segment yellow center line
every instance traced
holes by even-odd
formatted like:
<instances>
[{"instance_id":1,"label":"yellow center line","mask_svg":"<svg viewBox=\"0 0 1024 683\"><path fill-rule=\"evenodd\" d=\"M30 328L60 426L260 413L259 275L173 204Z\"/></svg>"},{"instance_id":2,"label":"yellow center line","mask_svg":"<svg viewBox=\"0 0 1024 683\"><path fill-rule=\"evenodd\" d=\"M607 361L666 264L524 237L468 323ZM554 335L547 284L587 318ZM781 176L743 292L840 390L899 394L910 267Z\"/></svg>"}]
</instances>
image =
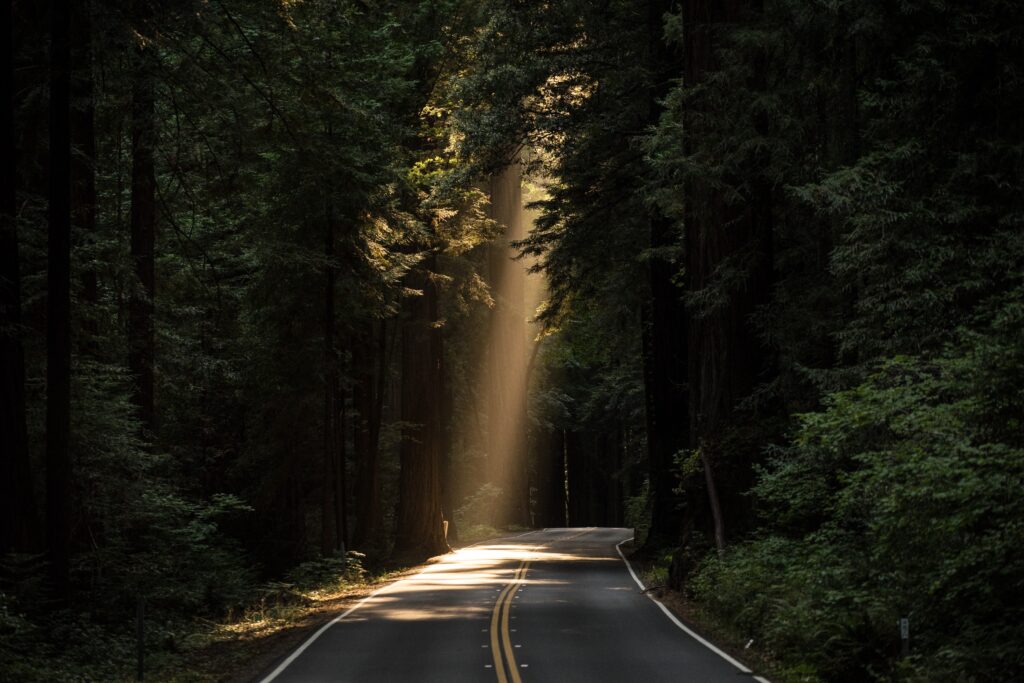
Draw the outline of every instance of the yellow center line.
<instances>
[{"instance_id":1,"label":"yellow center line","mask_svg":"<svg viewBox=\"0 0 1024 683\"><path fill-rule=\"evenodd\" d=\"M521 583L527 573L530 563L529 561L524 561L517 576L514 580L513 586L513 590L508 594L502 620L502 635L504 643L504 649L511 677L513 683L521 683L520 676L516 664L509 629L509 618L512 601L518 588L517 584Z\"/></svg>"},{"instance_id":2,"label":"yellow center line","mask_svg":"<svg viewBox=\"0 0 1024 683\"><path fill-rule=\"evenodd\" d=\"M531 563L531 560L522 560L516 570L510 583L500 592L491 616L490 627L490 642L498 683L504 683L522 683L515 658L509 630L510 610L517 589L524 579ZM556 542L572 540L589 533L595 527L590 527L563 539L555 539ZM506 662L508 669L507 674L505 667ZM533 546L534 550L541 546ZM502 649L505 656L503 662Z\"/></svg>"},{"instance_id":3,"label":"yellow center line","mask_svg":"<svg viewBox=\"0 0 1024 683\"><path fill-rule=\"evenodd\" d=\"M509 615L511 604L517 587L525 575L530 563L522 560L511 581L499 595L492 613L491 622L491 647L497 676L499 683L508 683L509 678L502 660L502 646L504 650L512 683L522 683L515 661L509 630Z\"/></svg>"}]
</instances>

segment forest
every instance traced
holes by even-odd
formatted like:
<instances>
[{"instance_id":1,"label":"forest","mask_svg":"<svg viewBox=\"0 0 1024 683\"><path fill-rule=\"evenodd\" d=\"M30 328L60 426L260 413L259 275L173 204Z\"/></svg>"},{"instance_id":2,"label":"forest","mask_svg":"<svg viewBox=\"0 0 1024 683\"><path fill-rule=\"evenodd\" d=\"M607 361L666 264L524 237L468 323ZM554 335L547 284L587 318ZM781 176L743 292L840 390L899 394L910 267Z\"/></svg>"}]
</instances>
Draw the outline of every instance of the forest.
<instances>
[{"instance_id":1,"label":"forest","mask_svg":"<svg viewBox=\"0 0 1024 683\"><path fill-rule=\"evenodd\" d=\"M313 577L355 577L415 565L465 542L512 529L602 526L635 528L638 557L714 627L754 643L777 681L1007 681L1024 680L1024 4L1014 0L43 0L4 1L0 259L0 681L132 681L144 609L147 680L222 680L171 677L202 631ZM901 651L900 619L910 620L911 646Z\"/></svg>"}]
</instances>

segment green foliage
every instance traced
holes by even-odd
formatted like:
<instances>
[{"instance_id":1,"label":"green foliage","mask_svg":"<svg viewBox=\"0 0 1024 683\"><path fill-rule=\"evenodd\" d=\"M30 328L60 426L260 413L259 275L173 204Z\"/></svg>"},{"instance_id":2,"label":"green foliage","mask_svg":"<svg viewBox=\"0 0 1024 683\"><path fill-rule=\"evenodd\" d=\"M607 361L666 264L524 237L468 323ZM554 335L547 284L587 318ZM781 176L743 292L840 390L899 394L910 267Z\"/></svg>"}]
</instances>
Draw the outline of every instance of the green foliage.
<instances>
[{"instance_id":1,"label":"green foliage","mask_svg":"<svg viewBox=\"0 0 1024 683\"><path fill-rule=\"evenodd\" d=\"M301 590L306 590L332 584L341 585L360 582L364 580L367 574L362 562L366 555L355 551L349 551L342 557L323 557L301 563L289 571L285 576L286 581L293 584Z\"/></svg>"},{"instance_id":2,"label":"green foliage","mask_svg":"<svg viewBox=\"0 0 1024 683\"><path fill-rule=\"evenodd\" d=\"M624 503L624 517L625 527L634 529L634 547L641 547L646 540L650 525L650 505L649 482L645 481L637 495L627 497Z\"/></svg>"},{"instance_id":3,"label":"green foliage","mask_svg":"<svg viewBox=\"0 0 1024 683\"><path fill-rule=\"evenodd\" d=\"M485 483L474 493L466 498L466 502L455 511L455 521L459 528L467 528L480 525L493 525L495 516L495 510L502 495L502 490L490 483Z\"/></svg>"},{"instance_id":4,"label":"green foliage","mask_svg":"<svg viewBox=\"0 0 1024 683\"><path fill-rule=\"evenodd\" d=\"M1020 433L1023 287L1021 118L1007 114L1023 105L1020 69L1009 67L1021 39L1021 7L1001 1L977 5L865 2L803 3L778 0L704 28L715 59L699 83L680 82L672 89L645 149L656 177L646 187L652 201L684 224L692 216L724 236L732 227L718 220L723 203L737 216L770 205L774 275L772 298L753 315L764 346L773 354L775 370L746 399L720 459L747 462L752 441L770 454L747 499L761 515L760 529L724 554L706 559L688 585L709 611L772 651L793 680L1007 680L1021 677L1020 589L1024 567L1011 551L1021 543L1020 485L1024 458ZM719 263L704 287L685 293L694 321L729 309L743 293L750 260L742 254ZM912 657L899 663L897 618L911 620ZM722 200L685 203L696 184ZM667 33L678 41L688 27L670 16Z\"/></svg>"},{"instance_id":5,"label":"green foliage","mask_svg":"<svg viewBox=\"0 0 1024 683\"><path fill-rule=\"evenodd\" d=\"M882 364L862 385L830 396L823 411L803 415L792 447L777 456L755 489L784 536L765 537L737 547L722 560L707 559L692 586L699 598L745 633L760 640L785 661L811 665L822 680L861 680L869 675L885 676L888 661L898 649L896 620L903 615L911 620L914 657L902 666L900 676L915 680L958 680L965 670L982 680L1004 680L1020 674L1023 604L1019 596L1024 567L1016 550L1024 541L1024 503L1018 493L1024 477L1024 447L1019 428L1024 402L1019 386L1024 379L1024 307L1016 294L990 312L987 328L959 332L957 340L936 358L898 357Z\"/></svg>"},{"instance_id":6,"label":"green foliage","mask_svg":"<svg viewBox=\"0 0 1024 683\"><path fill-rule=\"evenodd\" d=\"M684 415L689 443L677 462L690 526L673 568L698 565L687 586L705 608L769 649L792 680L1008 680L1022 677L1024 441L1024 154L1021 3L848 0L707 4L714 17L692 34L681 13L664 16L666 46L645 2L290 1L264 4L227 0L156 6L154 23L138 22L116 2L92 2L95 111L95 226L75 217L72 439L74 469L73 600L58 610L45 589L45 567L36 556L9 556L0 564L0 674L16 680L112 680L132 660L131 619L139 595L147 604L147 642L158 658L179 649L199 618L214 618L258 602L287 609L324 586L338 587L365 577L359 555L319 557L325 380L338 370L338 396L350 396L367 356L386 395L392 389L408 274L434 261L453 420L468 433L450 449L467 482L452 503L463 535L488 533L498 489L479 486L485 429L475 388L493 300L484 277L487 243L499 235L478 182L520 155L532 184L536 229L517 246L549 280L530 388L534 432L608 446L605 460L580 447L601 479L625 484L625 523L645 535L654 487L645 467L649 401L643 343L650 324L651 266L670 268L686 311L689 397L734 391L718 370L745 387L724 406L692 402ZM45 30L19 9L17 69L18 208L31 454L40 485L44 451L46 280L45 134ZM156 301L158 426L143 434L133 406L134 380L125 370L127 302L137 287L129 246L132 47L150 45L157 106L158 251ZM385 528L392 522L402 424L383 396L379 464ZM710 539L701 457L714 464L726 507L729 550L698 561ZM731 374L748 359L724 353L715 331L750 336L747 352L764 355L763 374ZM334 272L334 348L325 348L325 273ZM912 656L897 663L896 618L911 618ZM677 69L708 46L694 83ZM665 244L651 244L652 219L669 221ZM763 241L737 238L752 224L768 227ZM664 47L670 52L661 74L652 56ZM365 409L340 400L346 419ZM766 259L770 276L754 280Z\"/></svg>"}]
</instances>

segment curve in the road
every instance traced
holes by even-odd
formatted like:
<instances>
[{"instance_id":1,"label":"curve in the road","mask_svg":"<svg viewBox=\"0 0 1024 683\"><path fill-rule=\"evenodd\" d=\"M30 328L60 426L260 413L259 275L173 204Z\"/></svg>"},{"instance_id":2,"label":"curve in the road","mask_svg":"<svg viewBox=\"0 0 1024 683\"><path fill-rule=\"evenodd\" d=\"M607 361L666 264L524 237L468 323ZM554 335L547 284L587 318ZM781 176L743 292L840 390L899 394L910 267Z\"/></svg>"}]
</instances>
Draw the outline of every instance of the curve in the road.
<instances>
[{"instance_id":1,"label":"curve in the road","mask_svg":"<svg viewBox=\"0 0 1024 683\"><path fill-rule=\"evenodd\" d=\"M631 536L630 529L540 529L462 549L412 576L379 589L320 628L262 679L262 683L317 683L329 681L458 683L464 681L519 683L523 680L592 683L612 681L735 683L737 673L768 683L736 660L687 627L645 589L620 548Z\"/></svg>"}]
</instances>

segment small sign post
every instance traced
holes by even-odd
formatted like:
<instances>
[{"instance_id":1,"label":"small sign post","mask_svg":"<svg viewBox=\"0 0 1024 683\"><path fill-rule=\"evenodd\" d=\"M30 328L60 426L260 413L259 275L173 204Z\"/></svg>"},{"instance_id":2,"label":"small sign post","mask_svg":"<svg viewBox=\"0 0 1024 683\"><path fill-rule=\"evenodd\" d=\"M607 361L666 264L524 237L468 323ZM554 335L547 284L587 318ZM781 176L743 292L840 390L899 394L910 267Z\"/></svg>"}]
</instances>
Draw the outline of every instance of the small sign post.
<instances>
[{"instance_id":1,"label":"small sign post","mask_svg":"<svg viewBox=\"0 0 1024 683\"><path fill-rule=\"evenodd\" d=\"M899 619L899 624L901 643L901 657L906 658L909 654L909 618L905 617Z\"/></svg>"}]
</instances>

